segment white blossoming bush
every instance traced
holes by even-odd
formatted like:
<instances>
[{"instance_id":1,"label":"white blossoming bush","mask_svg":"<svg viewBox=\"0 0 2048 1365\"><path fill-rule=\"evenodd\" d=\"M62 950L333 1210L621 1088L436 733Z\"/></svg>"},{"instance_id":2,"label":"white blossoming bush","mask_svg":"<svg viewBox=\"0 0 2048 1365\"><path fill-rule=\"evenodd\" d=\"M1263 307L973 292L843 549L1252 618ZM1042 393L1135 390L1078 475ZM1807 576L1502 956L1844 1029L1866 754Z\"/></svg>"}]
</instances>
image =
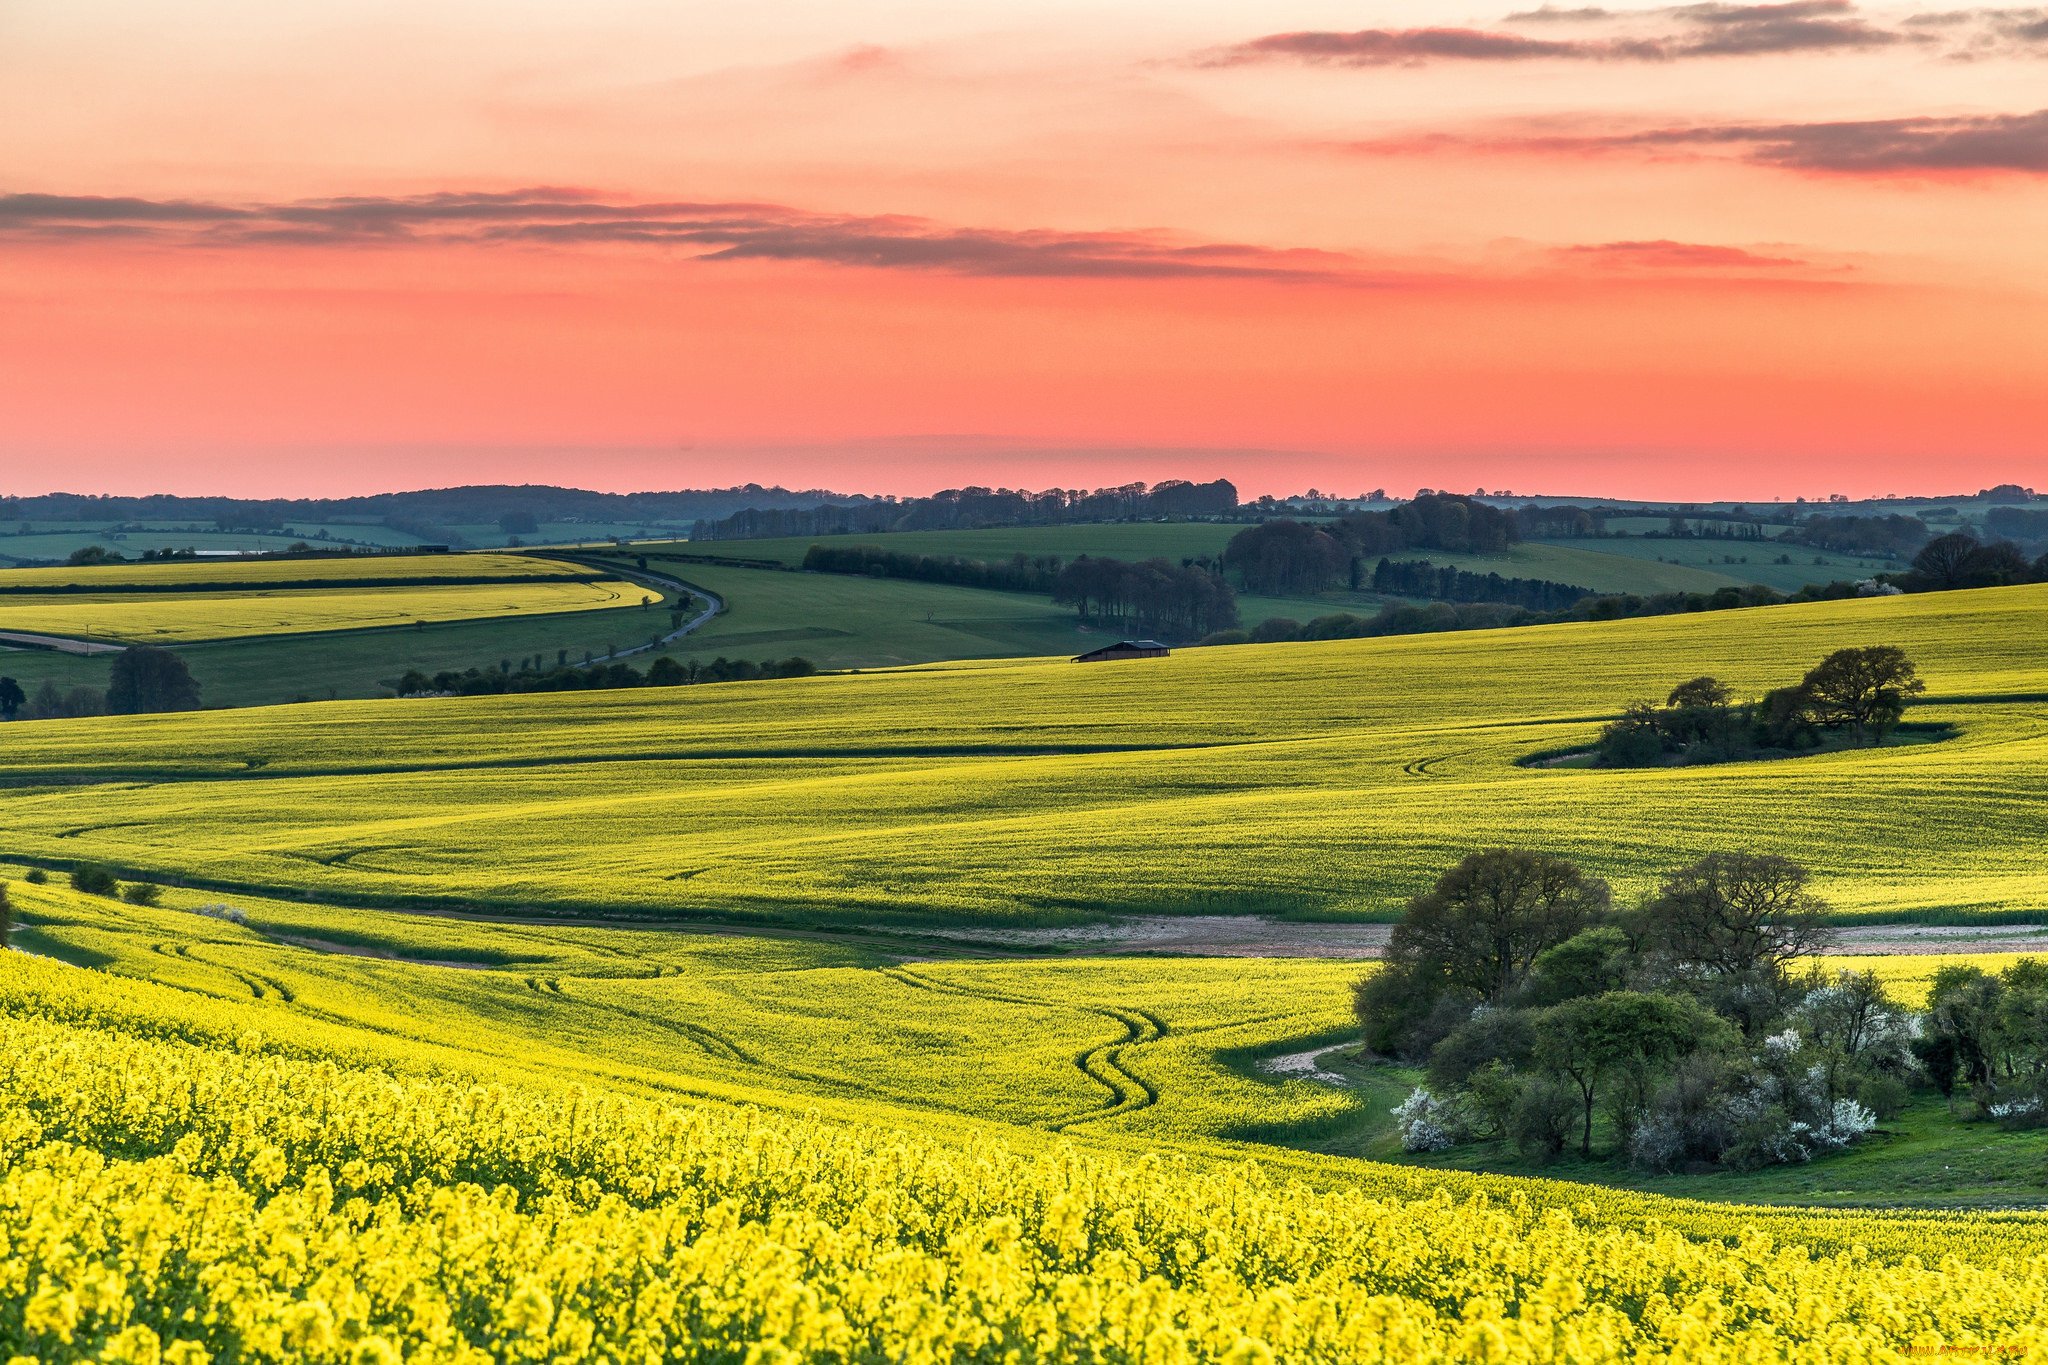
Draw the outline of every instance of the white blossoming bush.
<instances>
[{"instance_id":1,"label":"white blossoming bush","mask_svg":"<svg viewBox=\"0 0 2048 1365\"><path fill-rule=\"evenodd\" d=\"M1402 1103L1392 1109L1404 1150L1411 1153L1446 1151L1455 1144L1456 1121L1451 1106L1423 1087L1417 1086Z\"/></svg>"}]
</instances>

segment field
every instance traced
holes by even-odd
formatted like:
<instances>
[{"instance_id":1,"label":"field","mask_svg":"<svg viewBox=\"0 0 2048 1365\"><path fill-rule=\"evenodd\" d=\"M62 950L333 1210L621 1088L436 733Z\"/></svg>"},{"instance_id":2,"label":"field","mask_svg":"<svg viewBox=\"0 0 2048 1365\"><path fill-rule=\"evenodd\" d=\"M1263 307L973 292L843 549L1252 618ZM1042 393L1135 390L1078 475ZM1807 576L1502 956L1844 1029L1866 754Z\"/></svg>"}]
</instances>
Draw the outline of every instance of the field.
<instances>
[{"instance_id":1,"label":"field","mask_svg":"<svg viewBox=\"0 0 2048 1365\"><path fill-rule=\"evenodd\" d=\"M296 589L243 593L53 594L0 598L0 631L57 635L69 638L150 645L348 630L436 621L513 618L636 606L657 593L621 579L452 586L382 587L330 590Z\"/></svg>"},{"instance_id":2,"label":"field","mask_svg":"<svg viewBox=\"0 0 2048 1365\"><path fill-rule=\"evenodd\" d=\"M668 629L668 594L571 563L523 556L482 554L208 561L0 570L0 629L60 636L97 636L174 646L192 670L208 706L244 706L320 698L386 696L403 672L491 668L532 657L573 662L643 643ZM32 691L45 681L61 688L107 686L109 658L0 644L0 671Z\"/></svg>"},{"instance_id":3,"label":"field","mask_svg":"<svg viewBox=\"0 0 2048 1365\"><path fill-rule=\"evenodd\" d=\"M1790 594L1806 584L1866 578L1881 572L1896 572L1907 566L1902 561L1819 551L1805 546L1760 542L1668 538L1663 536L1634 534L1625 537L1543 542L1563 548L1592 549L1603 555L1664 562L1666 568L1689 567L1745 583L1759 583Z\"/></svg>"},{"instance_id":4,"label":"field","mask_svg":"<svg viewBox=\"0 0 2048 1365\"><path fill-rule=\"evenodd\" d=\"M987 661L766 683L585 694L360 703L10 725L0 763L9 819L0 865L18 921L0 987L0 1356L121 1361L674 1360L1520 1361L1871 1360L2048 1349L2048 1135L1959 1126L1927 1100L1850 1154L1756 1176L1653 1176L1462 1149L1466 1169L1393 1156L1387 1112L1407 1081L1378 1068L1342 1088L1269 1072L1270 1058L1349 1039L1352 961L1066 953L1033 931L1127 910L1384 916L1439 866L1481 842L1533 843L1574 852L1630 894L1671 863L1717 846L1782 850L1810 862L1847 918L2030 917L2048 887L2034 774L2048 756L2048 684L2038 652L2048 588L2019 588L1441 636L1195 651L1126 666ZM1700 769L1545 771L1513 760L1585 736L1624 701L1706 670L1750 691L1794 676L1828 647L1885 640L1906 646L1931 684L1917 716L1957 727L1943 742ZM154 907L79 893L60 871L93 860L166 885ZM1912 1000L1942 962L2009 957L1837 959L1879 971Z\"/></svg>"},{"instance_id":5,"label":"field","mask_svg":"<svg viewBox=\"0 0 2048 1365\"><path fill-rule=\"evenodd\" d=\"M2048 589L2028 587L1453 635L1193 651L1135 664L981 663L767 684L26 724L10 730L0 776L22 788L9 797L11 848L57 867L87 860L233 889L294 888L360 902L766 922L1060 924L1128 910L1387 917L1433 873L1475 845L1538 844L1572 852L1628 892L1710 849L1744 847L1807 859L1845 916L1960 921L2026 917L2048 890L2038 851L2048 820L2029 776L2048 754L2040 639ZM1586 740L1628 701L1708 671L1746 693L1794 679L1830 648L1896 642L1916 659L1930 689L1914 718L1954 725L1946 742L1776 761L1640 771L1532 770L1516 759Z\"/></svg>"},{"instance_id":6,"label":"field","mask_svg":"<svg viewBox=\"0 0 2048 1365\"><path fill-rule=\"evenodd\" d=\"M252 587L279 588L344 584L401 585L424 580L571 580L589 576L588 571L564 562L504 554L425 555L380 554L327 557L179 560L138 563L20 568L0 571L0 592L9 596L61 590L99 595L126 589L202 592L215 591L238 595Z\"/></svg>"},{"instance_id":7,"label":"field","mask_svg":"<svg viewBox=\"0 0 2048 1365\"><path fill-rule=\"evenodd\" d=\"M724 657L754 659L800 655L827 669L880 667L954 659L1079 653L1102 642L1102 633L1083 631L1073 612L1031 595L889 579L785 572L649 557L650 568L720 595L728 610L675 644L670 652L679 659Z\"/></svg>"},{"instance_id":8,"label":"field","mask_svg":"<svg viewBox=\"0 0 2048 1365\"><path fill-rule=\"evenodd\" d=\"M2048 1224L2039 1215L1769 1208L1352 1160L1265 1144L1324 1132L1376 1097L1265 1076L1255 1056L1341 1031L1342 968L1329 964L1142 961L911 962L863 943L438 920L171 891L163 908L130 907L15 881L25 953L0 955L0 1222L0 1348L41 1359L308 1360L663 1358L685 1360L1386 1360L1899 1359L1954 1348L2025 1349L2048 1299Z\"/></svg>"}]
</instances>

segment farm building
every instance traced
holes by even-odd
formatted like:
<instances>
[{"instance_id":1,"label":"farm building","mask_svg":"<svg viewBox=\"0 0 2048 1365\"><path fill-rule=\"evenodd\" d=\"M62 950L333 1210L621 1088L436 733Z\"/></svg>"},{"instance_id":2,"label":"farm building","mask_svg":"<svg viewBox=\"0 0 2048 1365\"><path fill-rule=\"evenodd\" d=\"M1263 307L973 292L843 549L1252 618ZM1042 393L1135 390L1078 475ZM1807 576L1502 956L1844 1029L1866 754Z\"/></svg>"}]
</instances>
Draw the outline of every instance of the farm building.
<instances>
[{"instance_id":1,"label":"farm building","mask_svg":"<svg viewBox=\"0 0 2048 1365\"><path fill-rule=\"evenodd\" d=\"M1155 641L1147 640L1130 641L1126 640L1075 656L1072 662L1094 662L1141 658L1164 657L1171 653L1168 647Z\"/></svg>"}]
</instances>

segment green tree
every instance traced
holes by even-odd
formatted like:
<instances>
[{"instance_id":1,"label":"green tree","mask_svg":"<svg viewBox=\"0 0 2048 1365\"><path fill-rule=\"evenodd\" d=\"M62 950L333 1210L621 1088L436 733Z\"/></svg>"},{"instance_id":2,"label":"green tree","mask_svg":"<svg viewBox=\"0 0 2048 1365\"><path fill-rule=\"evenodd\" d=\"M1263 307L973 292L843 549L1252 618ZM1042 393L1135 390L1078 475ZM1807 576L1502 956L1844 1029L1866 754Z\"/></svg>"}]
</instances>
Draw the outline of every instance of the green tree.
<instances>
[{"instance_id":1,"label":"green tree","mask_svg":"<svg viewBox=\"0 0 2048 1365\"><path fill-rule=\"evenodd\" d=\"M1562 858L1526 849L1495 849L1469 855L1439 878L1431 890L1413 898L1391 934L1388 960L1424 965L1447 987L1485 1001L1499 1001L1520 983L1541 951L1572 937L1606 912L1611 901L1606 883L1585 876L1576 865Z\"/></svg>"},{"instance_id":2,"label":"green tree","mask_svg":"<svg viewBox=\"0 0 2048 1365\"><path fill-rule=\"evenodd\" d=\"M1687 997L1614 990L1598 996L1577 998L1545 1010L1536 1021L1535 1055L1538 1064L1570 1082L1579 1093L1581 1105L1581 1156L1590 1156L1593 1114L1603 1086L1614 1086L1624 1091L1623 1114L1641 1113L1656 1075L1669 1063L1700 1050L1726 1046L1734 1037L1730 1025Z\"/></svg>"},{"instance_id":3,"label":"green tree","mask_svg":"<svg viewBox=\"0 0 2048 1365\"><path fill-rule=\"evenodd\" d=\"M1715 853L1668 875L1655 896L1630 917L1642 943L1665 957L1667 966L1681 976L1781 974L1795 961L1822 951L1832 940L1827 903L1809 891L1809 874L1800 864L1776 855Z\"/></svg>"},{"instance_id":4,"label":"green tree","mask_svg":"<svg viewBox=\"0 0 2048 1365\"><path fill-rule=\"evenodd\" d=\"M5 882L0 882L0 953L7 950L14 921L14 908L8 887Z\"/></svg>"},{"instance_id":5,"label":"green tree","mask_svg":"<svg viewBox=\"0 0 2048 1365\"><path fill-rule=\"evenodd\" d=\"M1632 946L1624 930L1611 925L1601 925L1586 929L1566 941L1544 950L1535 959L1529 981L1529 994L1538 1004L1547 1005L1621 989L1626 983L1632 960Z\"/></svg>"},{"instance_id":6,"label":"green tree","mask_svg":"<svg viewBox=\"0 0 2048 1365\"><path fill-rule=\"evenodd\" d=\"M1830 654L1808 673L1802 683L1816 721L1825 727L1849 727L1859 742L1879 740L1901 719L1907 698L1925 691L1925 685L1903 650L1893 646L1872 646L1841 649Z\"/></svg>"},{"instance_id":7,"label":"green tree","mask_svg":"<svg viewBox=\"0 0 2048 1365\"><path fill-rule=\"evenodd\" d=\"M106 705L112 715L194 710L200 706L200 688L182 657L170 650L152 646L133 646L117 654L111 666Z\"/></svg>"},{"instance_id":8,"label":"green tree","mask_svg":"<svg viewBox=\"0 0 2048 1365\"><path fill-rule=\"evenodd\" d=\"M27 700L26 695L15 678L0 675L0 720L9 721L14 720Z\"/></svg>"}]
</instances>

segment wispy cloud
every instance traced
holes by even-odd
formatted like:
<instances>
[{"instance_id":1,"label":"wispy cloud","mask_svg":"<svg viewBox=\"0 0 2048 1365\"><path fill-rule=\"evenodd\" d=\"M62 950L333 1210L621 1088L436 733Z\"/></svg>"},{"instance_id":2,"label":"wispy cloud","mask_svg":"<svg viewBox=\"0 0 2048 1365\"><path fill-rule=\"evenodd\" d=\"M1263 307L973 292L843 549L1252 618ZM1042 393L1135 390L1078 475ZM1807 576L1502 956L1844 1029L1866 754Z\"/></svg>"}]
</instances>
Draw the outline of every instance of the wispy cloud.
<instances>
[{"instance_id":1,"label":"wispy cloud","mask_svg":"<svg viewBox=\"0 0 2048 1365\"><path fill-rule=\"evenodd\" d=\"M1596 155L1617 153L1719 155L1795 171L1838 176L1955 176L2048 174L2048 109L2034 113L1778 124L1710 124L1582 134L1541 129L1464 133L1431 133L1350 143L1349 149L1370 154L1405 155L1453 151L1515 155Z\"/></svg>"},{"instance_id":2,"label":"wispy cloud","mask_svg":"<svg viewBox=\"0 0 2048 1365\"><path fill-rule=\"evenodd\" d=\"M1548 60L1607 62L1667 62L1687 59L1860 51L1933 40L1921 32L1875 24L1860 15L1850 0L1788 0L1769 4L1696 3L1646 12L1654 27L1642 27L1643 12L1624 16L1604 9L1545 7L1510 15L1503 22L1554 30L1576 26L1600 26L1614 31L1582 35L1534 37L1510 31L1461 28L1366 29L1355 31L1298 31L1269 34L1198 56L1203 65L1235 65L1279 61L1358 67L1416 65L1442 61L1505 62Z\"/></svg>"},{"instance_id":3,"label":"wispy cloud","mask_svg":"<svg viewBox=\"0 0 2048 1365\"><path fill-rule=\"evenodd\" d=\"M1378 277L1356 258L1330 252L1224 243L1191 243L1162 232L1072 232L949 226L918 217L830 215L765 203L717 201L614 201L583 190L544 187L497 193L448 192L404 197L354 196L266 204L236 204L41 194L0 195L0 237L51 242L119 236L194 246L307 245L370 246L395 243L533 243L664 246L706 261L777 260L994 277L1166 279L1257 279L1284 282L1372 283Z\"/></svg>"},{"instance_id":4,"label":"wispy cloud","mask_svg":"<svg viewBox=\"0 0 2048 1365\"><path fill-rule=\"evenodd\" d=\"M491 249L520 244L574 248L663 249L698 264L755 261L808 263L853 269L1007 279L1237 281L1357 289L1511 288L1517 281L1554 282L1562 272L1593 282L1685 277L1708 271L1774 274L1791 282L1808 262L1733 247L1659 240L1557 246L1526 253L1513 263L1399 260L1312 248L1194 241L1166 231L1086 232L953 226L904 215L838 216L756 201L628 200L587 190L544 187L504 192L447 192L410 196L349 196L259 204L40 194L0 195L0 245L12 242L60 246L117 237L173 248L224 251L316 247L374 252L404 245Z\"/></svg>"},{"instance_id":5,"label":"wispy cloud","mask_svg":"<svg viewBox=\"0 0 2048 1365\"><path fill-rule=\"evenodd\" d=\"M1700 271L1782 270L1808 267L1812 263L1800 257L1765 254L1734 246L1657 239L1574 245L1555 249L1553 255L1569 263L1590 263L1602 268Z\"/></svg>"}]
</instances>

